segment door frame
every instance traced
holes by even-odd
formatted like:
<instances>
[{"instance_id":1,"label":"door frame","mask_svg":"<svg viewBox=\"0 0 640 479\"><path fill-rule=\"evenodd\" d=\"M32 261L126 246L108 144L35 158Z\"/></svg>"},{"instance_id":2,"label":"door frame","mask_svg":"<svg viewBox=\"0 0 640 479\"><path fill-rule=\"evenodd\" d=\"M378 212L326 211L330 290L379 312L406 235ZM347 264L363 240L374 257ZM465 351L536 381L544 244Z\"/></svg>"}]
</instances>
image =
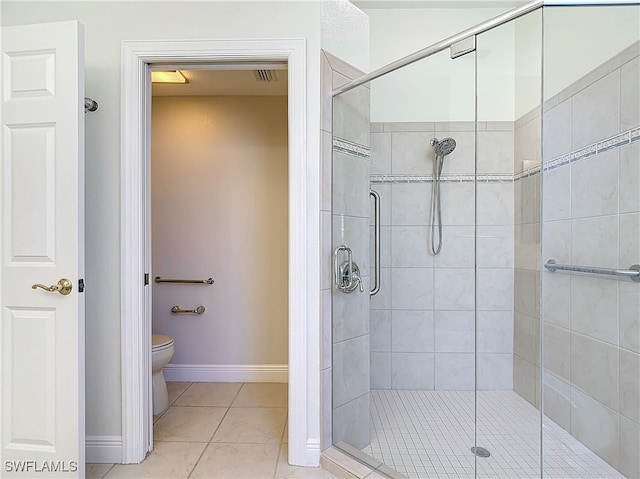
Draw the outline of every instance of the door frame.
<instances>
[{"instance_id":1,"label":"door frame","mask_svg":"<svg viewBox=\"0 0 640 479\"><path fill-rule=\"evenodd\" d=\"M306 39L271 39L122 42L121 204L121 356L122 404L122 463L140 463L152 448L151 341L151 287L144 286L144 276L151 269L150 230L150 215L147 207L150 203L150 64L260 62L286 61L288 65L288 182L289 226L288 323L289 339L288 386L289 463L297 465L318 466L321 446L314 421L319 422L319 412L312 410L315 403L313 381L319 370L319 357L313 355L314 348L309 346L308 308L312 283L307 251L311 239L307 222L307 208L316 202L306 186L310 182L312 173L307 167Z\"/></svg>"}]
</instances>

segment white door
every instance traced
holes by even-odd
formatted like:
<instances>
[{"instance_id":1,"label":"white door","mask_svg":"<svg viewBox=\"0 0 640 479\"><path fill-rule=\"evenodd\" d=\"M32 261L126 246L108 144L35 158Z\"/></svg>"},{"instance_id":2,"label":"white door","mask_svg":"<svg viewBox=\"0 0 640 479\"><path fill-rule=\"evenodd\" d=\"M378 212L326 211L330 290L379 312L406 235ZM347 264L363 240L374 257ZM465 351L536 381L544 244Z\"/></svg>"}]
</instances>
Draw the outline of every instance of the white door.
<instances>
[{"instance_id":1,"label":"white door","mask_svg":"<svg viewBox=\"0 0 640 479\"><path fill-rule=\"evenodd\" d=\"M0 181L1 214L0 337L0 372L2 376L0 438L0 477L78 477L84 474L84 298L79 286L84 275L83 183L84 179L84 118L83 29L77 21L2 28L1 88ZM31 287L36 284L57 285L62 278L70 280L72 291L68 294Z\"/></svg>"}]
</instances>

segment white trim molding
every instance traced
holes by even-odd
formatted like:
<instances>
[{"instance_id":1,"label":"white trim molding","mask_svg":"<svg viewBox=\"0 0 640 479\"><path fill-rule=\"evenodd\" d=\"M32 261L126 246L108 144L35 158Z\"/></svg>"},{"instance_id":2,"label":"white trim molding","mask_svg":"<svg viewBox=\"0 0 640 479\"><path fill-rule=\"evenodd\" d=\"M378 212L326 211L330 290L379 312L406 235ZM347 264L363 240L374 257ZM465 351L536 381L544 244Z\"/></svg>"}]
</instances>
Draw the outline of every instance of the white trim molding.
<instances>
[{"instance_id":1,"label":"white trim molding","mask_svg":"<svg viewBox=\"0 0 640 479\"><path fill-rule=\"evenodd\" d=\"M104 463L111 464L120 462L122 457L122 436L86 436L86 463Z\"/></svg>"},{"instance_id":2,"label":"white trim molding","mask_svg":"<svg viewBox=\"0 0 640 479\"><path fill-rule=\"evenodd\" d=\"M288 65L289 213L289 361L288 373L289 393L289 463L297 465L318 466L320 453L315 445L319 431L319 412L314 409L318 402L319 386L319 361L316 329L307 325L319 321L310 310L317 301L317 275L319 258L309 258L309 252L317 240L307 212L318 204L317 189L308 187L318 182L316 169L308 167L307 128L306 39L252 39L248 40L161 41L122 42L122 64L121 251L121 310L122 412L122 463L141 462L152 447L151 384L151 302L150 287L144 287L144 273L150 273L150 219L146 206L149 202L149 182L150 64L187 63L214 64L257 61L286 61Z\"/></svg>"},{"instance_id":3,"label":"white trim molding","mask_svg":"<svg viewBox=\"0 0 640 479\"><path fill-rule=\"evenodd\" d=\"M198 382L277 382L284 383L288 382L288 365L284 364L250 365L188 364L169 364L163 369L165 379L169 381Z\"/></svg>"}]
</instances>

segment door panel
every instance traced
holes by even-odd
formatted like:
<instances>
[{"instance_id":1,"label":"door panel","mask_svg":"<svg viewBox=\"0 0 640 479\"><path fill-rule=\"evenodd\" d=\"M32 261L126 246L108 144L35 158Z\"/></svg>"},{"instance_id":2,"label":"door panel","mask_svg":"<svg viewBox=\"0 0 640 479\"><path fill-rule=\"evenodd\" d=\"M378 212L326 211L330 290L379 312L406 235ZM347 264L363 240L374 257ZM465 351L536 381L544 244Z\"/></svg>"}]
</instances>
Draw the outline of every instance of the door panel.
<instances>
[{"instance_id":1,"label":"door panel","mask_svg":"<svg viewBox=\"0 0 640 479\"><path fill-rule=\"evenodd\" d=\"M2 235L0 372L2 376L0 451L3 477L76 477L83 474L84 446L84 300L78 289L78 280L84 276L83 184L84 140L82 27L77 21L2 28L2 129L0 137L1 166ZM70 280L73 288L69 294L46 290L64 277Z\"/></svg>"},{"instance_id":2,"label":"door panel","mask_svg":"<svg viewBox=\"0 0 640 479\"><path fill-rule=\"evenodd\" d=\"M3 202L8 211L9 224L6 247L9 253L8 264L28 262L55 264L55 240L53 228L55 221L55 159L55 142L56 130L55 125L23 126L7 125L5 130L8 155L6 169L6 188ZM11 185L28 185L28 188L16 188Z\"/></svg>"}]
</instances>

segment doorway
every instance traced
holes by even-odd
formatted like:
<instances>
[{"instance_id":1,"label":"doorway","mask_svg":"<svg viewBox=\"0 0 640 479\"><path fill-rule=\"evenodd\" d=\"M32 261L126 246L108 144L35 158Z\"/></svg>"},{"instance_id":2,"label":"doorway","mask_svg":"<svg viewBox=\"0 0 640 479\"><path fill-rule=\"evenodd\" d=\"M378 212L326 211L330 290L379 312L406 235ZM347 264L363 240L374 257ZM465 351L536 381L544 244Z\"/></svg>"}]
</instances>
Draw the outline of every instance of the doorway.
<instances>
[{"instance_id":1,"label":"doorway","mask_svg":"<svg viewBox=\"0 0 640 479\"><path fill-rule=\"evenodd\" d=\"M252 68L247 65L185 66L175 70L167 66L153 67L153 75L174 70L184 76L184 83L153 82L151 117L151 183L152 313L152 333L170 336L174 341L174 355L164 370L168 381L227 382L287 382L287 280L288 246L287 129L287 64L279 63Z\"/></svg>"},{"instance_id":2,"label":"doorway","mask_svg":"<svg viewBox=\"0 0 640 479\"><path fill-rule=\"evenodd\" d=\"M317 180L306 164L308 151L305 139L307 133L305 41L300 39L274 39L270 40L241 40L154 42L123 42L122 199L122 333L123 463L140 462L151 448L152 427L149 411L151 404L150 364L151 346L151 295L143 280L150 270L150 219L144 207L149 202L150 108L150 68L151 64L259 62L287 62L289 84L288 113L288 191L289 195L288 319L289 341L288 397L296 397L288 411L289 463L296 465L314 466L320 462L319 419L310 411L318 407L317 380L319 358L310 345L317 341L318 312L308 309L318 299L310 287L317 282L316 271L309 263L307 255L316 253L308 238L314 218L307 213L318 204L317 192L307 186Z\"/></svg>"}]
</instances>

